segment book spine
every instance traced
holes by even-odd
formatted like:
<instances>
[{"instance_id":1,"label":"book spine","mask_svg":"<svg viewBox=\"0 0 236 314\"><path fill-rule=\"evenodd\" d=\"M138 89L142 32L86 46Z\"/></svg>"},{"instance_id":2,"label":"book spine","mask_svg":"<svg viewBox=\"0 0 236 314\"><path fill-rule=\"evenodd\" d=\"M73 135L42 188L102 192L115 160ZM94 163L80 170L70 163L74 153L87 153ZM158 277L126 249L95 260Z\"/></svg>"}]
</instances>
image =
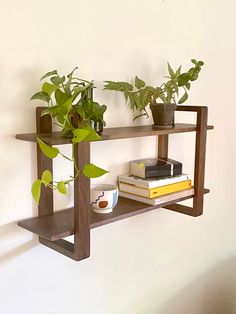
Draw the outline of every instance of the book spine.
<instances>
[{"instance_id":1,"label":"book spine","mask_svg":"<svg viewBox=\"0 0 236 314\"><path fill-rule=\"evenodd\" d=\"M190 196L194 195L194 189L192 188L190 189L189 189L181 191L163 196L152 199L146 198L128 193L121 191L119 191L119 196L123 197L137 201L147 204L152 205L158 205L167 202L173 201Z\"/></svg>"},{"instance_id":2,"label":"book spine","mask_svg":"<svg viewBox=\"0 0 236 314\"><path fill-rule=\"evenodd\" d=\"M150 191L150 198L154 198L160 196L172 193L187 189L190 189L192 185L191 184L191 180L186 180L186 181L175 183L167 185L152 189L148 190Z\"/></svg>"},{"instance_id":3,"label":"book spine","mask_svg":"<svg viewBox=\"0 0 236 314\"><path fill-rule=\"evenodd\" d=\"M131 185L143 188L145 188L149 189L161 186L175 183L184 181L189 179L189 176L185 174L182 175L165 177L166 178L161 178L157 180L150 179L148 180L143 179L135 177L131 177L127 175L124 175L118 176L118 182L121 183L131 184Z\"/></svg>"},{"instance_id":4,"label":"book spine","mask_svg":"<svg viewBox=\"0 0 236 314\"><path fill-rule=\"evenodd\" d=\"M145 178L154 178L167 176L171 176L172 175L171 173L171 169L169 165L168 167L164 168L164 167L157 169L151 169L147 167L146 169L145 167Z\"/></svg>"},{"instance_id":5,"label":"book spine","mask_svg":"<svg viewBox=\"0 0 236 314\"><path fill-rule=\"evenodd\" d=\"M155 164L145 165L145 162L141 160L139 161L131 161L130 164L130 173L134 175L143 178L153 178L157 177L170 176L177 175L182 173L182 163L169 159L166 160L162 159L157 159L157 163ZM161 161L161 164L158 164L158 161Z\"/></svg>"},{"instance_id":6,"label":"book spine","mask_svg":"<svg viewBox=\"0 0 236 314\"><path fill-rule=\"evenodd\" d=\"M154 199L152 199L141 197L136 195L121 191L119 191L119 196L134 200L140 202L151 205L155 205L154 203Z\"/></svg>"},{"instance_id":7,"label":"book spine","mask_svg":"<svg viewBox=\"0 0 236 314\"><path fill-rule=\"evenodd\" d=\"M145 178L155 178L167 176L171 176L178 175L182 174L182 169L180 168L175 168L171 169L171 167L163 167L159 169L149 169L148 167L146 168L145 169Z\"/></svg>"},{"instance_id":8,"label":"book spine","mask_svg":"<svg viewBox=\"0 0 236 314\"><path fill-rule=\"evenodd\" d=\"M120 190L126 192L136 195L148 198L153 198L168 194L186 189L192 188L191 187L191 180L187 180L185 181L176 183L162 186L156 188L150 189L141 188L136 186L130 185L131 184L120 183L119 186Z\"/></svg>"}]
</instances>

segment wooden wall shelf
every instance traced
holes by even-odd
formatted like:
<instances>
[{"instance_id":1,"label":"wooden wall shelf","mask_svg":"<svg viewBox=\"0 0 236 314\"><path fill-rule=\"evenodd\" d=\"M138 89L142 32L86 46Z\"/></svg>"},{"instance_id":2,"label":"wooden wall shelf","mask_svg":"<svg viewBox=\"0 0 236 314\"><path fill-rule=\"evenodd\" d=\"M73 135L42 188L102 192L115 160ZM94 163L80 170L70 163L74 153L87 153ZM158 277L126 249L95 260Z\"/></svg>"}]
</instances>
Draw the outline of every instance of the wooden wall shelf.
<instances>
[{"instance_id":1,"label":"wooden wall shelf","mask_svg":"<svg viewBox=\"0 0 236 314\"><path fill-rule=\"evenodd\" d=\"M50 215L40 216L20 221L18 225L25 229L34 233L47 240L52 241L58 240L72 235L75 233L74 226L74 208L68 208L68 209L57 211ZM113 212L105 215L97 214L91 210L90 215L90 229L99 227L108 224L143 213L172 204L174 202L163 203L159 205L152 206L139 202L121 197L119 197L118 205L114 208ZM179 199L178 202L188 199L192 198L194 196L190 196ZM205 189L203 194L209 193L209 189Z\"/></svg>"},{"instance_id":2,"label":"wooden wall shelf","mask_svg":"<svg viewBox=\"0 0 236 314\"><path fill-rule=\"evenodd\" d=\"M112 140L119 139L133 138L137 137L154 136L188 132L192 132L196 131L196 125L192 124L187 124L177 123L174 128L167 130L153 130L152 125L138 126L123 127L109 128L105 128L101 137L100 141ZM51 133L39 133L17 134L16 137L17 139L25 141L33 142L37 142L37 137L44 141L46 143L50 145L72 144L70 138L61 137L60 132L53 132ZM207 126L207 130L213 129L213 126Z\"/></svg>"},{"instance_id":3,"label":"wooden wall shelf","mask_svg":"<svg viewBox=\"0 0 236 314\"><path fill-rule=\"evenodd\" d=\"M53 207L53 192L49 189L43 187L39 206L39 213L37 217L19 221L18 225L38 235L41 243L77 261L89 257L90 253L90 229L94 228L149 211L160 207L186 214L192 216L198 216L202 214L203 210L203 195L210 192L208 189L204 189L204 174L205 164L206 136L207 130L213 129L213 126L207 126L207 107L199 106L178 106L177 111L191 111L197 113L197 119L196 124L176 124L174 128L167 130L153 130L151 125L132 127L106 128L103 133L101 141L149 136L158 136L158 158L168 157L168 138L169 134L189 132L196 132L195 157L194 180L194 195L158 205L153 206L121 197L118 202L112 213L103 215L94 213L91 209L89 197L90 191L90 182L88 178L81 176L75 181L74 188L74 207L60 211L54 212ZM38 137L50 145L71 144L70 138L64 138L57 132L52 133L52 122L49 116L40 116L41 112L44 108L38 107L36 111L37 133L21 134L16 135L17 139L25 141L36 142ZM75 155L78 165L82 168L84 164L89 163L90 157L90 142L77 143ZM37 144L38 168L38 177L40 177L45 169L49 169L52 173L52 160L44 156ZM192 207L182 205L177 203L190 198L194 199ZM74 244L63 239L63 238L74 234Z\"/></svg>"}]
</instances>

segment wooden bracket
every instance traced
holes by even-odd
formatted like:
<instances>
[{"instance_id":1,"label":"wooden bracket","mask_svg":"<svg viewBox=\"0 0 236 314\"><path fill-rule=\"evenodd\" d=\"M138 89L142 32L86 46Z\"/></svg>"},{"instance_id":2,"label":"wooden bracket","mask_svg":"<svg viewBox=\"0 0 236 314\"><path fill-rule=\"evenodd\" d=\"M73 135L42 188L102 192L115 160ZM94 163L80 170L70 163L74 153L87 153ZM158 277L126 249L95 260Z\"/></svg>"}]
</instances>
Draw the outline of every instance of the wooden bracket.
<instances>
[{"instance_id":1,"label":"wooden bracket","mask_svg":"<svg viewBox=\"0 0 236 314\"><path fill-rule=\"evenodd\" d=\"M177 106L177 111L197 112L196 127L196 132L195 155L194 178L194 190L193 205L192 207L186 206L179 204L173 204L164 206L164 208L185 214L196 217L203 213L203 207L204 185L205 162L206 148L207 119L208 112L208 108L204 106ZM166 135L159 135L158 140L158 158L168 158L168 134Z\"/></svg>"},{"instance_id":2,"label":"wooden bracket","mask_svg":"<svg viewBox=\"0 0 236 314\"><path fill-rule=\"evenodd\" d=\"M75 232L74 237L74 244L68 241L61 239L54 241L50 241L39 236L39 242L77 261L89 257L90 253L90 228L89 224L90 216L90 199L89 195L90 187L90 180L84 176L79 176L74 183L74 228ZM41 196L38 209L38 215L41 216L53 214L54 210L53 201L53 191L50 189L42 186ZM83 142L75 145L75 160L79 168L82 169L84 165L90 162L90 142ZM36 123L37 133L52 133L52 121L50 115L41 116L41 113L46 107L38 107L36 110ZM37 146L38 177L41 178L43 171L47 169L53 173L53 160L44 155L38 145Z\"/></svg>"}]
</instances>

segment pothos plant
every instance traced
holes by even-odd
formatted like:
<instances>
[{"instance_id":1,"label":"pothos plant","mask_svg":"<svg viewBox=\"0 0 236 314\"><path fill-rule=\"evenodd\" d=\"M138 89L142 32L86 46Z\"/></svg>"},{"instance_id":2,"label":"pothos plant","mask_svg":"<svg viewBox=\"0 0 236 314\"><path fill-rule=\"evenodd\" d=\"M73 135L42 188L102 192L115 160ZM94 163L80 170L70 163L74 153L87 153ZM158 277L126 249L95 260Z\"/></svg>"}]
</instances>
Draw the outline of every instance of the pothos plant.
<instances>
[{"instance_id":1,"label":"pothos plant","mask_svg":"<svg viewBox=\"0 0 236 314\"><path fill-rule=\"evenodd\" d=\"M88 81L77 77L73 74L77 69L76 67L71 73L66 76L59 76L57 70L50 71L41 78L44 82L41 87L41 90L34 94L31 98L33 100L41 100L47 103L47 108L42 111L41 115L50 115L55 124L59 126L62 136L71 137L72 141L72 156L69 157L60 152L57 147L53 147L47 144L38 137L37 142L43 154L49 158L55 158L59 155L72 162L75 170L74 175L70 175L68 179L57 181L53 181L52 173L48 170L44 171L41 178L33 182L31 190L34 200L38 203L40 199L42 184L49 188L56 190L63 194L67 194L67 186L71 184L81 173L89 178L95 178L104 175L107 171L91 163L84 166L83 169L79 169L75 159L75 145L83 141L95 141L101 138L94 129L89 125L91 120L102 122L105 126L103 115L107 107L98 103L93 101L93 93L94 85L93 81Z\"/></svg>"},{"instance_id":2,"label":"pothos plant","mask_svg":"<svg viewBox=\"0 0 236 314\"><path fill-rule=\"evenodd\" d=\"M188 99L188 92L191 87L191 82L197 80L201 68L204 64L204 62L192 59L193 66L186 72L182 72L180 65L176 71L174 71L168 62L167 64L168 68L168 72L167 81L156 87L148 85L141 79L137 76L134 77L133 83L125 82L105 81L104 89L109 90L122 92L127 103L129 101L130 108L134 114L134 120L142 116L148 117L148 113L146 109L147 105L153 104L158 100L162 103L167 105L171 103L177 104L181 104Z\"/></svg>"}]
</instances>

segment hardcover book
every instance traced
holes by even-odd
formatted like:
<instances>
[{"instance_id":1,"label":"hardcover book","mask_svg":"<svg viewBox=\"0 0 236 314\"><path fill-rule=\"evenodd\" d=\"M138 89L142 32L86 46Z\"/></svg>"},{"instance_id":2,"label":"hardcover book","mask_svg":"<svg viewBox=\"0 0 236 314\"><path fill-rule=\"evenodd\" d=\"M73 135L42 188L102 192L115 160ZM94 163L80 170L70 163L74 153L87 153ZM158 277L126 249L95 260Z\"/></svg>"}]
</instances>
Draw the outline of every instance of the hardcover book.
<instances>
[{"instance_id":1,"label":"hardcover book","mask_svg":"<svg viewBox=\"0 0 236 314\"><path fill-rule=\"evenodd\" d=\"M194 195L194 190L192 187L191 189L185 190L170 194L154 198L146 198L132 194L127 193L125 192L119 191L119 196L134 200L151 205L157 205L171 201L173 201L190 196Z\"/></svg>"},{"instance_id":2,"label":"hardcover book","mask_svg":"<svg viewBox=\"0 0 236 314\"><path fill-rule=\"evenodd\" d=\"M137 176L143 178L155 178L160 177L177 175L182 174L182 163L179 162L168 158L164 159L161 159L153 158L151 159L144 159L132 161L130 163L130 173L135 176Z\"/></svg>"},{"instance_id":3,"label":"hardcover book","mask_svg":"<svg viewBox=\"0 0 236 314\"><path fill-rule=\"evenodd\" d=\"M131 175L132 174L124 174L118 176L118 183L122 182L125 183L140 187L149 189L161 186L170 184L184 181L189 179L189 177L187 174L183 174L174 176L170 176L157 178L148 178L146 179Z\"/></svg>"},{"instance_id":4,"label":"hardcover book","mask_svg":"<svg viewBox=\"0 0 236 314\"><path fill-rule=\"evenodd\" d=\"M172 193L183 190L190 189L191 189L192 185L191 184L191 180L186 180L181 182L180 182L162 186L157 187L149 189L147 189L132 185L120 182L119 185L119 190L125 192L144 197L149 198L153 198Z\"/></svg>"}]
</instances>

